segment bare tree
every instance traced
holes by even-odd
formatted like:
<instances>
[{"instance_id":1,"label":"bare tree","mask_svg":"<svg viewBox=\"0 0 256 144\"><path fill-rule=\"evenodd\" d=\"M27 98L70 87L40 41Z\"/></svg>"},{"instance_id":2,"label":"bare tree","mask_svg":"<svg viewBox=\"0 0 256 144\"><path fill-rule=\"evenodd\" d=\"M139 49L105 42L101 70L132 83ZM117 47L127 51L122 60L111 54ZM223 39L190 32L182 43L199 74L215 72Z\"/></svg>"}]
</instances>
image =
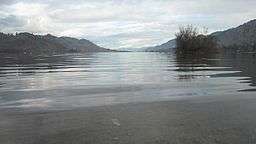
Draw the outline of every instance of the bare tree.
<instances>
[{"instance_id":1,"label":"bare tree","mask_svg":"<svg viewBox=\"0 0 256 144\"><path fill-rule=\"evenodd\" d=\"M181 54L185 55L186 54L199 55L216 52L217 50L217 44L213 37L207 35L209 29L205 28L200 32L198 28L191 25L189 25L185 27L180 27L178 33L176 33L177 54Z\"/></svg>"}]
</instances>

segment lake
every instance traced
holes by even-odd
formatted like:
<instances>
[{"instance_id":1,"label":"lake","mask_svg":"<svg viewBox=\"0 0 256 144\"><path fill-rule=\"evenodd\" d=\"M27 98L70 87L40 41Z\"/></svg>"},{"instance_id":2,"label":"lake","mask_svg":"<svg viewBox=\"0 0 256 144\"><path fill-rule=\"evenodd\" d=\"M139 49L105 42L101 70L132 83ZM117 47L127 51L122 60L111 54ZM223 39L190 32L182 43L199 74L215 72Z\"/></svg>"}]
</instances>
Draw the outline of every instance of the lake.
<instances>
[{"instance_id":1,"label":"lake","mask_svg":"<svg viewBox=\"0 0 256 144\"><path fill-rule=\"evenodd\" d=\"M213 59L208 59L204 58L198 59L177 59L175 55L170 53L138 53L126 52L120 53L115 52L111 53L68 54L49 56L34 56L36 57L27 56L1 55L0 62L0 109L8 109L12 108L17 109L50 110L69 109L83 107L89 107L127 103L168 101L191 98L192 97L204 97L247 94L256 95L256 66L255 68L256 60L253 55L244 55L224 57Z\"/></svg>"}]
</instances>

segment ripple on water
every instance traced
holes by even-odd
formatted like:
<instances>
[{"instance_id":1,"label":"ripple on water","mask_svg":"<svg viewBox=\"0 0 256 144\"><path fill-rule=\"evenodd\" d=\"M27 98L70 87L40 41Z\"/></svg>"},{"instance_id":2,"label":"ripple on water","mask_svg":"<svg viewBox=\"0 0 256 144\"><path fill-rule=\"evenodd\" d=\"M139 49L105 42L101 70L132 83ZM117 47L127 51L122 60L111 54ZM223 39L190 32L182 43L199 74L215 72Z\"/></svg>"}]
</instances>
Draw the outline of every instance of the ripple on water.
<instances>
[{"instance_id":1,"label":"ripple on water","mask_svg":"<svg viewBox=\"0 0 256 144\"><path fill-rule=\"evenodd\" d=\"M2 98L0 101L0 106L3 107L29 108L34 107L39 108L52 107L57 105L80 106L89 106L122 103L170 100L174 98L186 97L207 96L231 94L237 95L241 92L249 92L255 95L256 77L256 73L255 60L248 57L241 58L237 57L233 59L231 58L192 60L176 59L175 55L162 53L93 53L89 54L75 54L33 57L26 57L6 56L0 57L0 95Z\"/></svg>"}]
</instances>

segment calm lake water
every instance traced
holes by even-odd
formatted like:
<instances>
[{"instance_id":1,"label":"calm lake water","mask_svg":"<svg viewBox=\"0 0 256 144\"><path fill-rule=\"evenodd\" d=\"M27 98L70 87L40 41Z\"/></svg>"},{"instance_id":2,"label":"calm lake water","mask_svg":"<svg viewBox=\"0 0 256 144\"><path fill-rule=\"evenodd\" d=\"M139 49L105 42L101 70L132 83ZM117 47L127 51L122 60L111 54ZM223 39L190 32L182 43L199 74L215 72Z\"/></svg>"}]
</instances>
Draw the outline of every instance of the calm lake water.
<instances>
[{"instance_id":1,"label":"calm lake water","mask_svg":"<svg viewBox=\"0 0 256 144\"><path fill-rule=\"evenodd\" d=\"M177 59L174 54L160 53L91 53L89 54L71 54L48 56L37 56L37 57L1 55L0 62L0 108L10 108L57 109L65 109L79 107L85 107L137 102L169 101L170 100L182 99L190 97L199 97L233 95L241 95L245 93L253 95L256 95L256 58L252 55L247 55L233 56L215 59L208 59L204 58L198 59Z\"/></svg>"}]
</instances>

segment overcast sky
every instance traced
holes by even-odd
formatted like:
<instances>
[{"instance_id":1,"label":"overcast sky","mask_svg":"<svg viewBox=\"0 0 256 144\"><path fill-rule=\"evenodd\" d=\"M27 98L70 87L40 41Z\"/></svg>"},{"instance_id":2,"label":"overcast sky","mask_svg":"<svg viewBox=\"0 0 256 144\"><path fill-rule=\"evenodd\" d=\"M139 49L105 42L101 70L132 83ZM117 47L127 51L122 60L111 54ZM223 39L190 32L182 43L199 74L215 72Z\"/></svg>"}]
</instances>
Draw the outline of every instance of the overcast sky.
<instances>
[{"instance_id":1,"label":"overcast sky","mask_svg":"<svg viewBox=\"0 0 256 144\"><path fill-rule=\"evenodd\" d=\"M25 31L37 34L43 34L50 33L59 36L70 36L78 38L86 38L104 47L113 49L129 47L142 47L160 44L174 38L174 35L180 25L194 24L203 27L208 27L210 32L222 30L239 25L249 20L256 18L256 0L0 0L0 31L8 33L23 32Z\"/></svg>"}]
</instances>

